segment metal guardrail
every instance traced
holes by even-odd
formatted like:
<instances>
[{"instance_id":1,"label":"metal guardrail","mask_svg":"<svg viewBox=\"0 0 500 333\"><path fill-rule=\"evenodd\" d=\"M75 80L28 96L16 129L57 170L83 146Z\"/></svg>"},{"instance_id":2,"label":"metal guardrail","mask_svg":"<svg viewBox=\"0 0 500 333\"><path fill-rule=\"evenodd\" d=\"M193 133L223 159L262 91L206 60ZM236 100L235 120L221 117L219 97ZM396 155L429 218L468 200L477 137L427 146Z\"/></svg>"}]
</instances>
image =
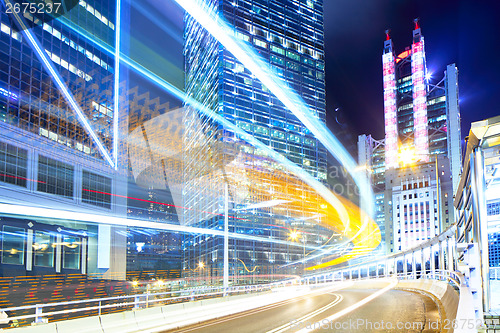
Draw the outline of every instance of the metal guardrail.
<instances>
[{"instance_id":1,"label":"metal guardrail","mask_svg":"<svg viewBox=\"0 0 500 333\"><path fill-rule=\"evenodd\" d=\"M322 278L326 281L336 282L343 281L357 281L389 278L393 278L395 277L400 280L421 279L429 279L449 282L458 288L466 283L462 274L454 271L444 270L429 271L428 269L424 276L423 271L408 272L406 273L380 274L376 276L365 275L367 276L345 277L343 276L344 271L339 271L332 273L310 276L306 278L300 279L300 281L307 280L318 281ZM327 280L326 276L331 276Z\"/></svg>"},{"instance_id":2,"label":"metal guardrail","mask_svg":"<svg viewBox=\"0 0 500 333\"><path fill-rule=\"evenodd\" d=\"M65 314L72 314L80 312L97 311L97 315L101 315L103 310L112 309L124 311L134 309L147 308L156 304L164 302L169 304L186 302L210 298L214 298L243 293L246 294L274 290L272 289L293 285L321 285L336 282L369 280L376 277L370 275L345 278L343 272L338 271L334 274L330 273L317 276L291 279L267 284L255 285L233 286L225 290L221 287L208 287L193 289L193 288L175 291L154 293L147 293L132 295L102 298L21 306L0 309L4 312L10 312L22 310L34 310L33 314L22 315L7 318L12 321L17 320L34 319L34 323L48 322L48 317ZM413 272L393 274L379 274L376 278L396 278L400 280L419 279L434 279L450 282L458 288L464 283L463 276L458 272L443 270L436 270L431 272L427 271L425 275L420 275L421 272ZM76 308L44 312L44 308L75 306L88 305Z\"/></svg>"},{"instance_id":3,"label":"metal guardrail","mask_svg":"<svg viewBox=\"0 0 500 333\"><path fill-rule=\"evenodd\" d=\"M225 296L233 294L261 292L270 290L280 284L272 283L270 284L238 286L231 287L225 290L221 287L209 287L194 289L187 289L175 291L155 293L147 293L132 295L102 298L62 302L31 305L12 307L0 309L0 312L10 312L24 310L34 310L33 314L22 315L7 318L12 321L17 320L22 320L34 318L34 323L38 323L47 322L47 317L52 316L97 310L99 316L103 310L112 308L125 310L128 308L134 309L147 308L151 305L164 302L169 304ZM47 312L42 311L45 308L76 306L81 305L86 303L88 306L74 308Z\"/></svg>"}]
</instances>

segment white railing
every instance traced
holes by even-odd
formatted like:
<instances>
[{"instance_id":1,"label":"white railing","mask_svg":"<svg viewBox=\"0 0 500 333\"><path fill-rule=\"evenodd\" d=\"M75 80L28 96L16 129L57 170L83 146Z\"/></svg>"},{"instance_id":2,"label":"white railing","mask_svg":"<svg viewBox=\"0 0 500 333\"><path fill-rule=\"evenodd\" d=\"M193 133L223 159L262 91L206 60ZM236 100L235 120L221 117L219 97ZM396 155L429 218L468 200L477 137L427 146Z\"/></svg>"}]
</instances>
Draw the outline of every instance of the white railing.
<instances>
[{"instance_id":1,"label":"white railing","mask_svg":"<svg viewBox=\"0 0 500 333\"><path fill-rule=\"evenodd\" d=\"M335 274L329 273L280 281L266 284L256 285L233 286L225 290L221 287L206 287L194 289L193 288L167 292L151 293L73 301L31 305L5 308L0 310L7 313L30 310L34 313L9 317L10 321L17 321L33 319L34 323L48 322L48 317L92 312L92 315L100 315L104 312L109 313L144 308L162 304L171 304L241 294L255 293L269 291L293 285L321 286L326 284L351 280L356 281L373 279L375 276L365 275L352 276L348 278L343 274ZM396 277L401 280L414 279L416 273L419 278L431 278L449 282L458 288L464 283L463 278L460 274L453 271L441 270L436 270L420 276L420 272L413 272L390 274L379 274L376 278L392 278ZM50 311L44 312L49 307Z\"/></svg>"},{"instance_id":2,"label":"white railing","mask_svg":"<svg viewBox=\"0 0 500 333\"><path fill-rule=\"evenodd\" d=\"M309 279L322 278L328 276L330 280L335 276L341 275L343 279L352 279L360 276L370 278L374 278L393 275L404 276L410 275L414 278L421 277L435 277L439 278L439 272L454 272L457 267L457 252L455 246L455 234L456 230L455 226L451 226L439 235L413 248L400 252L348 266L320 272L304 276L305 279Z\"/></svg>"},{"instance_id":3,"label":"white railing","mask_svg":"<svg viewBox=\"0 0 500 333\"><path fill-rule=\"evenodd\" d=\"M145 308L160 303L178 303L210 298L221 297L236 294L261 292L270 290L278 284L273 283L268 284L239 286L230 287L225 290L221 287L208 287L193 289L187 289L169 292L149 293L112 297L72 301L41 304L12 307L0 309L0 312L8 313L21 311L32 310L32 314L9 317L9 321L33 319L34 323L48 322L48 317L83 312L97 311L96 315L101 315L103 311L110 309L117 311L131 309ZM47 312L43 310L47 308L67 308L62 310L54 310ZM67 307L74 307L68 310ZM292 282L286 282L287 284Z\"/></svg>"},{"instance_id":4,"label":"white railing","mask_svg":"<svg viewBox=\"0 0 500 333\"><path fill-rule=\"evenodd\" d=\"M265 284L255 285L232 286L226 289L222 287L214 287L192 288L175 291L153 293L149 292L141 294L42 304L30 305L6 308L0 310L6 313L25 311L33 313L9 317L10 321L21 320L25 321L31 319L36 323L46 322L50 317L87 312L93 315L101 315L103 311L107 313L134 309L145 308L163 303L165 304L178 303L237 294L268 291L274 288L295 284L315 285L350 280L363 280L375 278L422 279L434 279L446 281L458 288L465 286L466 282L461 274L454 271L456 253L451 247L450 241L454 241L455 229L449 228L439 236L413 249L381 258L347 267L318 273L298 278Z\"/></svg>"}]
</instances>

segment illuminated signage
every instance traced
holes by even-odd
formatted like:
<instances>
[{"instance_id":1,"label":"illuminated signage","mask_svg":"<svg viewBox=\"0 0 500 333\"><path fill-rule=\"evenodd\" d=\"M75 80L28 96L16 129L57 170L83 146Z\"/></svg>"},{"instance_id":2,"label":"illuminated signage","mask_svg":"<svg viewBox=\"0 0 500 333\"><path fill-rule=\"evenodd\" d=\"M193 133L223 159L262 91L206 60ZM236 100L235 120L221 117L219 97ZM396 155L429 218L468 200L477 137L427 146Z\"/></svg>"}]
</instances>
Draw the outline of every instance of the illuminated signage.
<instances>
[{"instance_id":1,"label":"illuminated signage","mask_svg":"<svg viewBox=\"0 0 500 333\"><path fill-rule=\"evenodd\" d=\"M398 63L402 60L409 56L410 56L412 51L409 49L399 54L396 59L396 63Z\"/></svg>"}]
</instances>

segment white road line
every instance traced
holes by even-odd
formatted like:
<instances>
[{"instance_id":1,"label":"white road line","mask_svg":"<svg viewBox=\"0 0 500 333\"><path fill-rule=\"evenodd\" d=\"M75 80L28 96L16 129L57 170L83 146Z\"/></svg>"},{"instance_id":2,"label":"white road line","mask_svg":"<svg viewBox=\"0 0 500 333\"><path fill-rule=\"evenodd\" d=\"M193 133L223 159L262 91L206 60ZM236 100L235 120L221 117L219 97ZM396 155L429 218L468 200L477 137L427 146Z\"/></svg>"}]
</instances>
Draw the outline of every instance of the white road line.
<instances>
[{"instance_id":1,"label":"white road line","mask_svg":"<svg viewBox=\"0 0 500 333\"><path fill-rule=\"evenodd\" d=\"M310 313L296 320L298 322L303 322L308 320L314 317L315 316L320 314L331 308L339 303L343 300L343 296L337 294L331 293L327 293L337 297L334 301L325 306ZM268 333L279 333L284 332L288 330L293 327L291 323L287 323L279 327L267 332Z\"/></svg>"},{"instance_id":2,"label":"white road line","mask_svg":"<svg viewBox=\"0 0 500 333\"><path fill-rule=\"evenodd\" d=\"M188 332L215 325L225 322L256 314L265 311L275 308L304 299L309 297L314 296L325 293L325 289L330 290L330 293L337 290L343 289L347 287L353 285L352 281L351 283L343 284L339 286L335 286L323 288L313 292L276 303L270 304L263 307L258 308L251 310L246 310L241 314L236 313L236 314L229 315L229 318L225 318L223 317L202 325L197 325L194 327L183 329L179 327L178 332Z\"/></svg>"},{"instance_id":3,"label":"white road line","mask_svg":"<svg viewBox=\"0 0 500 333\"><path fill-rule=\"evenodd\" d=\"M394 279L390 284L358 302L330 316L318 321L321 322L332 322L349 313L368 303L369 302L385 293L396 286L398 284L398 280ZM304 328L296 333L308 333L320 329L320 327L314 327L314 325L309 325L313 327ZM300 322L297 322L297 325L300 325Z\"/></svg>"}]
</instances>

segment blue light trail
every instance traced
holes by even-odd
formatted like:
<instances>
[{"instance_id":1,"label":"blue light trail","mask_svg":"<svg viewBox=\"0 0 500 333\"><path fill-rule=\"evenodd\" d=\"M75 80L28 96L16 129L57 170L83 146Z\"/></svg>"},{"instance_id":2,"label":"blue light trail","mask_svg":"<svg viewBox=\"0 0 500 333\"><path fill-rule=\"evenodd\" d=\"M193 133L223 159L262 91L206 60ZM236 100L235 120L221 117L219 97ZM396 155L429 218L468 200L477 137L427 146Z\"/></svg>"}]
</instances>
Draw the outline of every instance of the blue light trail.
<instances>
[{"instance_id":1,"label":"blue light trail","mask_svg":"<svg viewBox=\"0 0 500 333\"><path fill-rule=\"evenodd\" d=\"M111 167L115 166L113 161L107 150L95 132L92 128L85 115L69 90L64 83L62 78L54 66L51 60L49 60L40 43L33 33L28 28L24 21L17 12L13 11L13 13L24 37L35 52L40 61L42 62L54 81L58 88L62 93L73 110L77 115L80 122L82 124L89 134L98 148L103 157L107 160ZM13 4L8 0L1 0L5 3Z\"/></svg>"}]
</instances>

